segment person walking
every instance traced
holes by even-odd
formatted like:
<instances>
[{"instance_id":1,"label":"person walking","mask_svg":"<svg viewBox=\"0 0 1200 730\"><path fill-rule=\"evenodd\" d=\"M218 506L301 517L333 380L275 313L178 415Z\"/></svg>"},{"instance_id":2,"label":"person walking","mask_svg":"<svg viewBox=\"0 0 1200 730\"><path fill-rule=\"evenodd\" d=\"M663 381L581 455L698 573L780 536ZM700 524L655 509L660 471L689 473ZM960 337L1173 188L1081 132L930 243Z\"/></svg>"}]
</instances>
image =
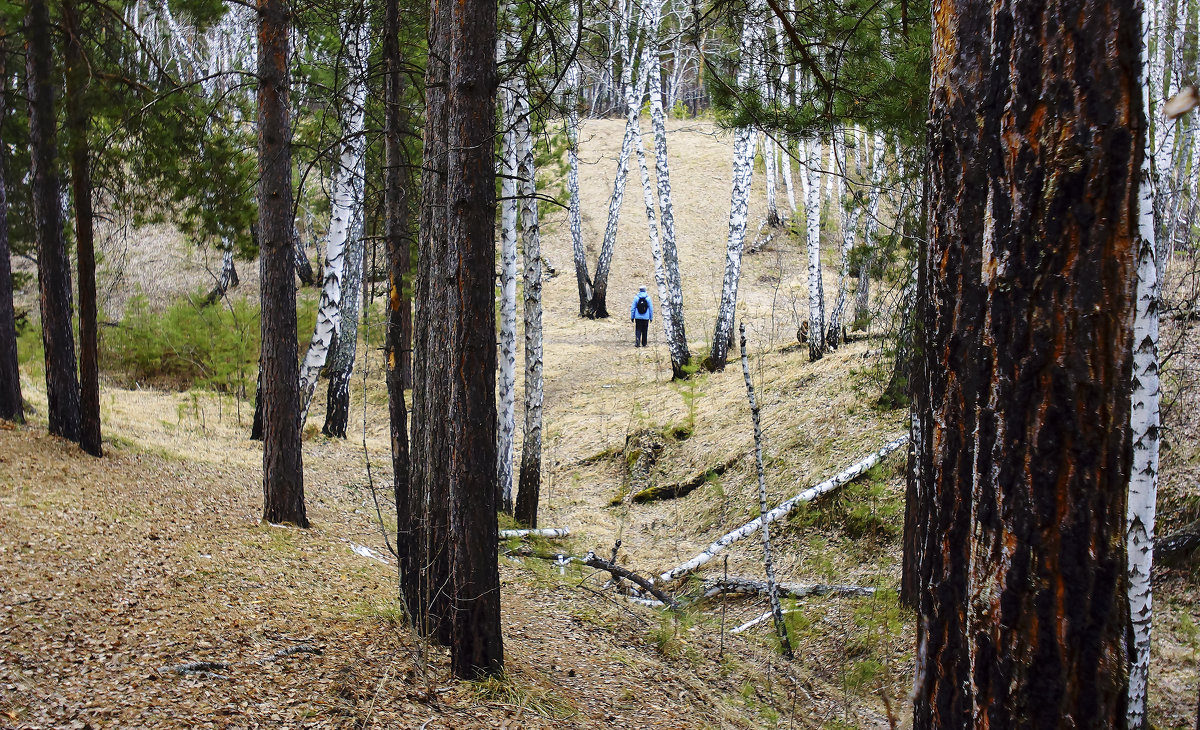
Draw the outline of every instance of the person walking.
<instances>
[{"instance_id":1,"label":"person walking","mask_svg":"<svg viewBox=\"0 0 1200 730\"><path fill-rule=\"evenodd\" d=\"M647 347L648 325L653 319L653 306L645 286L641 286L631 305L630 318L635 325L635 347Z\"/></svg>"}]
</instances>

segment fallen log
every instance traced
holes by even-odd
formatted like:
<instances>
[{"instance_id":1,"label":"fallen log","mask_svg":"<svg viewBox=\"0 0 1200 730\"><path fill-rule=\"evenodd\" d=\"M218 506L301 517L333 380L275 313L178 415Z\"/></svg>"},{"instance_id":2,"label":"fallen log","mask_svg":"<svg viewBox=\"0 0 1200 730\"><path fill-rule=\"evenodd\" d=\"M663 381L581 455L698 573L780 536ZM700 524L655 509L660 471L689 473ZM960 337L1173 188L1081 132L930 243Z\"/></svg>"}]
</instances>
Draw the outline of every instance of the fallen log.
<instances>
[{"instance_id":1,"label":"fallen log","mask_svg":"<svg viewBox=\"0 0 1200 730\"><path fill-rule=\"evenodd\" d=\"M1155 541L1153 554L1155 562L1168 566L1183 564L1200 549L1200 519L1168 535L1160 538Z\"/></svg>"},{"instance_id":2,"label":"fallen log","mask_svg":"<svg viewBox=\"0 0 1200 730\"><path fill-rule=\"evenodd\" d=\"M760 616L730 630L730 634L739 634L772 618L774 612L768 611ZM791 609L780 612L783 615L798 612L802 609Z\"/></svg>"},{"instance_id":3,"label":"fallen log","mask_svg":"<svg viewBox=\"0 0 1200 730\"><path fill-rule=\"evenodd\" d=\"M709 579L702 582L702 591L694 600L701 601L727 594L760 595L768 595L768 586L766 581L736 577ZM876 592L876 588L852 585L822 584L807 584L782 582L776 585L781 596L792 598L802 598L810 596L821 596L834 594L843 595L871 595Z\"/></svg>"},{"instance_id":4,"label":"fallen log","mask_svg":"<svg viewBox=\"0 0 1200 730\"><path fill-rule=\"evenodd\" d=\"M846 483L855 479L876 465L884 458L908 442L909 436L905 434L891 441L880 449L831 478L804 491L781 504L767 513L724 535L691 559L661 574L658 579L663 582L668 582L688 574L705 564L730 545L752 535L764 524L772 522L791 513L801 504L832 491Z\"/></svg>"},{"instance_id":5,"label":"fallen log","mask_svg":"<svg viewBox=\"0 0 1200 730\"><path fill-rule=\"evenodd\" d=\"M536 536L551 539L568 537L570 533L569 528L542 528L538 529L519 529L499 530L499 539L517 538L521 538L529 536Z\"/></svg>"},{"instance_id":6,"label":"fallen log","mask_svg":"<svg viewBox=\"0 0 1200 730\"><path fill-rule=\"evenodd\" d=\"M667 606L674 610L678 610L680 606L674 598L664 591L655 587L651 581L621 566L598 557L594 552L589 552L581 562L591 567L606 571L617 578L623 578L637 585Z\"/></svg>"},{"instance_id":7,"label":"fallen log","mask_svg":"<svg viewBox=\"0 0 1200 730\"><path fill-rule=\"evenodd\" d=\"M230 666L227 662L203 661L200 662L194 662L171 666L160 667L158 671L163 674L174 673L186 675L196 675L210 677L223 677L217 671L228 670Z\"/></svg>"},{"instance_id":8,"label":"fallen log","mask_svg":"<svg viewBox=\"0 0 1200 730\"><path fill-rule=\"evenodd\" d=\"M687 480L664 485L657 485L646 488L632 495L632 501L636 503L645 503L653 501L684 497L707 482L711 477L723 475L730 468L740 460L740 454L694 475Z\"/></svg>"}]
</instances>

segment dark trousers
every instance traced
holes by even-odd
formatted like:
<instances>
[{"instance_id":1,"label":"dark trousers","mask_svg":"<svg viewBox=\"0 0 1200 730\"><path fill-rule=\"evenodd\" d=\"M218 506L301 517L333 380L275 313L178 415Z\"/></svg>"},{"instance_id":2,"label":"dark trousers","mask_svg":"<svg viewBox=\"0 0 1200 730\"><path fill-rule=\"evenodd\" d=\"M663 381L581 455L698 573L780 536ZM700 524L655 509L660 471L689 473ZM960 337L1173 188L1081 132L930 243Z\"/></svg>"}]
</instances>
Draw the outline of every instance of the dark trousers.
<instances>
[{"instance_id":1,"label":"dark trousers","mask_svg":"<svg viewBox=\"0 0 1200 730\"><path fill-rule=\"evenodd\" d=\"M648 329L649 321L645 319L635 319L635 347L639 346L643 347L647 346Z\"/></svg>"}]
</instances>

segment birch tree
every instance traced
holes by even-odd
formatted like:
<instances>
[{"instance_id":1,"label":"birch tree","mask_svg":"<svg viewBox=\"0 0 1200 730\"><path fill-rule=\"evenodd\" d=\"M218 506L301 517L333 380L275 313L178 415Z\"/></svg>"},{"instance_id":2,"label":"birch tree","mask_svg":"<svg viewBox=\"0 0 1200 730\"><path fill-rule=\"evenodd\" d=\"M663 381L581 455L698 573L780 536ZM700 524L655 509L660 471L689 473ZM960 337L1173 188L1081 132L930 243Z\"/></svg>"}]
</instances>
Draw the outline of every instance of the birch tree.
<instances>
[{"instance_id":1,"label":"birch tree","mask_svg":"<svg viewBox=\"0 0 1200 730\"><path fill-rule=\"evenodd\" d=\"M856 302L854 319L856 327L864 327L870 320L870 269L876 247L875 234L879 225L879 204L885 171L884 164L885 141L882 134L875 133L870 165L870 183L863 235L864 254L861 258L857 274Z\"/></svg>"},{"instance_id":2,"label":"birch tree","mask_svg":"<svg viewBox=\"0 0 1200 730\"><path fill-rule=\"evenodd\" d=\"M708 370L717 371L724 369L732 339L742 256L748 217L749 194L752 180L755 131L751 126L736 128L734 134L733 175L725 268L722 285L722 292L710 353L704 364ZM744 87L751 79L756 51L760 47L756 16L759 6L755 1L751 6L744 22L741 37L742 58L737 75L738 87Z\"/></svg>"},{"instance_id":3,"label":"birch tree","mask_svg":"<svg viewBox=\"0 0 1200 730\"><path fill-rule=\"evenodd\" d=\"M1138 73L1139 19L1134 0L1010 0L997 4L972 0L940 0L934 7L934 55L929 136L931 154L928 250L922 255L929 289L923 297L925 374L919 473L929 496L924 503L914 718L914 728L1045 726L1124 727L1127 721L1129 624L1124 533L1131 464L1130 392L1139 208L1138 169L1145 142ZM1070 55L1079 64L1069 70L1059 62Z\"/></svg>"},{"instance_id":4,"label":"birch tree","mask_svg":"<svg viewBox=\"0 0 1200 730\"><path fill-rule=\"evenodd\" d=\"M820 360L824 353L824 295L820 255L821 175L821 142L817 139L808 140L806 165L807 183L804 194L805 204L809 335L808 340L810 361Z\"/></svg>"},{"instance_id":5,"label":"birch tree","mask_svg":"<svg viewBox=\"0 0 1200 730\"><path fill-rule=\"evenodd\" d=\"M579 301L579 316L586 317L592 293L592 284L588 271L585 246L583 242L579 190L579 163L578 159L579 143L579 89L581 70L578 59L572 59L565 76L565 93L567 150L568 158L568 185L569 203L568 216ZM573 29L573 45L577 45L579 41L576 23L572 23Z\"/></svg>"},{"instance_id":6,"label":"birch tree","mask_svg":"<svg viewBox=\"0 0 1200 730\"><path fill-rule=\"evenodd\" d=\"M859 220L862 210L855 191L851 189L851 208L848 216L843 214L841 227L842 241L840 249L840 261L837 299L831 311L826 332L826 345L835 351L839 345L844 327L843 318L847 306L850 268L850 254L855 242ZM839 201L838 208L842 209Z\"/></svg>"},{"instance_id":7,"label":"birch tree","mask_svg":"<svg viewBox=\"0 0 1200 730\"><path fill-rule=\"evenodd\" d=\"M500 509L511 514L513 510L513 464L515 421L516 296L516 279L518 199L517 175L516 112L517 76L499 91L503 132L501 140L501 215L500 232L501 254L500 281L500 315L498 381L498 448L497 461L498 497ZM507 58L511 37L506 33L501 38L498 53L500 60ZM574 203L577 207L578 183L576 170Z\"/></svg>"}]
</instances>

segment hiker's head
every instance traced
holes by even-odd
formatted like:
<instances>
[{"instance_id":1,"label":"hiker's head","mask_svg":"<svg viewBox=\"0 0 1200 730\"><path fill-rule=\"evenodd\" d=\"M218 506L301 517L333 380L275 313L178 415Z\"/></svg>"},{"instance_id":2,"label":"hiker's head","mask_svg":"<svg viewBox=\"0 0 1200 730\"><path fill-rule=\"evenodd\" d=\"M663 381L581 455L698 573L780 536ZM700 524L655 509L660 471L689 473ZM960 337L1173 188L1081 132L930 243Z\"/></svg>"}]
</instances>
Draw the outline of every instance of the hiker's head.
<instances>
[{"instance_id":1,"label":"hiker's head","mask_svg":"<svg viewBox=\"0 0 1200 730\"><path fill-rule=\"evenodd\" d=\"M647 290L645 285L639 287L639 293L646 293Z\"/></svg>"}]
</instances>

